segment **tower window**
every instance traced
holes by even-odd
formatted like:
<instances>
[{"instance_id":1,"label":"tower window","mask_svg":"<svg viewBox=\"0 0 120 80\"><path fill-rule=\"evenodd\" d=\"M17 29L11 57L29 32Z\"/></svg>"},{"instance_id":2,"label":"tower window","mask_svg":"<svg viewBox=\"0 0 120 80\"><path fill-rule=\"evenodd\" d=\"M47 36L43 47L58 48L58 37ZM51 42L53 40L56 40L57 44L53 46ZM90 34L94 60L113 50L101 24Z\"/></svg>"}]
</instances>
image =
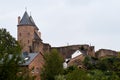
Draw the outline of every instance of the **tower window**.
<instances>
[{"instance_id":1,"label":"tower window","mask_svg":"<svg viewBox=\"0 0 120 80\"><path fill-rule=\"evenodd\" d=\"M29 45L29 41L28 39L28 43Z\"/></svg>"},{"instance_id":2,"label":"tower window","mask_svg":"<svg viewBox=\"0 0 120 80\"><path fill-rule=\"evenodd\" d=\"M28 33L28 37L30 34L31 33Z\"/></svg>"},{"instance_id":3,"label":"tower window","mask_svg":"<svg viewBox=\"0 0 120 80\"><path fill-rule=\"evenodd\" d=\"M19 36L21 36L21 33L19 33Z\"/></svg>"}]
</instances>

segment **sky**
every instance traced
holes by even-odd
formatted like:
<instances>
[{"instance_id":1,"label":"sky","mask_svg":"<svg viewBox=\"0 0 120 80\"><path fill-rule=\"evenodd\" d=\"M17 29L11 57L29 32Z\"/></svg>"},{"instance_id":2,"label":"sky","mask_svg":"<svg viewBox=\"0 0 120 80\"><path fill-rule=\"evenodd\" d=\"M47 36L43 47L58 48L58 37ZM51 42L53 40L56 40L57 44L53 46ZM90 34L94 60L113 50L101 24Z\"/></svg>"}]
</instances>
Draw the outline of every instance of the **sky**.
<instances>
[{"instance_id":1,"label":"sky","mask_svg":"<svg viewBox=\"0 0 120 80\"><path fill-rule=\"evenodd\" d=\"M120 30L120 0L1 0L0 3L0 28L5 28L9 31L11 35L17 39L17 17L20 16L22 17L25 11L27 10L28 13L31 14L35 22L39 29L39 30L42 34L42 38L43 42L51 44L51 46L63 46L81 44L86 44L90 45L95 46L95 50L101 49L101 48L114 50L119 51L120 51L120 36L119 38Z\"/></svg>"}]
</instances>

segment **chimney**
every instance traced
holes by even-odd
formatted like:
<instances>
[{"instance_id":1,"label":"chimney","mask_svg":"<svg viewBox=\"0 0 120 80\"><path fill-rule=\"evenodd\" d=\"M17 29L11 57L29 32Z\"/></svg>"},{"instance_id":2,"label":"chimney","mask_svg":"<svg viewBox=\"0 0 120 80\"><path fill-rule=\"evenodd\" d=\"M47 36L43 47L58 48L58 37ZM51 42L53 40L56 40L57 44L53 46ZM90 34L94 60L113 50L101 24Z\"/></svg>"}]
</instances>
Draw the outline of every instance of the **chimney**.
<instances>
[{"instance_id":1,"label":"chimney","mask_svg":"<svg viewBox=\"0 0 120 80\"><path fill-rule=\"evenodd\" d=\"M19 15L18 18L18 26L20 23L21 17Z\"/></svg>"}]
</instances>

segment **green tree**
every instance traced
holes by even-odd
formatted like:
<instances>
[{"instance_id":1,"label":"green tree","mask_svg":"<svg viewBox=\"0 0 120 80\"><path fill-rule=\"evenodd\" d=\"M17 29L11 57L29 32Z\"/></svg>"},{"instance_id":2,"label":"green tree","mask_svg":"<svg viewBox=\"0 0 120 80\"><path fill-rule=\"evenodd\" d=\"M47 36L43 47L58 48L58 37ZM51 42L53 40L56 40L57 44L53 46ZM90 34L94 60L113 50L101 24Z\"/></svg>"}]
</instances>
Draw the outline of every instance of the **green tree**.
<instances>
[{"instance_id":1,"label":"green tree","mask_svg":"<svg viewBox=\"0 0 120 80\"><path fill-rule=\"evenodd\" d=\"M31 80L29 78L25 78L29 76L30 75L24 76L22 76L27 73L24 73L23 75L22 71L22 68L19 67L20 63L22 63L21 52L21 48L17 41L16 42L15 38L12 37L9 32L8 33L6 29L0 29L0 80L29 80L27 79ZM21 72L22 74L18 74Z\"/></svg>"},{"instance_id":2,"label":"green tree","mask_svg":"<svg viewBox=\"0 0 120 80\"><path fill-rule=\"evenodd\" d=\"M87 72L84 70L76 68L76 69L66 75L66 80L89 80L89 77L87 77Z\"/></svg>"},{"instance_id":3,"label":"green tree","mask_svg":"<svg viewBox=\"0 0 120 80\"><path fill-rule=\"evenodd\" d=\"M19 71L18 66L20 60L21 60L19 55L21 51L21 49L18 43L15 39L15 38L12 37L9 32L6 31L6 29L0 29L0 80L15 80L19 77L16 75Z\"/></svg>"},{"instance_id":4,"label":"green tree","mask_svg":"<svg viewBox=\"0 0 120 80\"><path fill-rule=\"evenodd\" d=\"M93 63L94 60L95 62L94 58L90 57L91 56L86 56L83 62L83 63L87 70L92 69L96 68L95 67Z\"/></svg>"},{"instance_id":5,"label":"green tree","mask_svg":"<svg viewBox=\"0 0 120 80\"><path fill-rule=\"evenodd\" d=\"M65 70L64 68L64 73L62 74L67 75L69 73L70 73L78 68L77 66L71 66L67 67Z\"/></svg>"},{"instance_id":6,"label":"green tree","mask_svg":"<svg viewBox=\"0 0 120 80\"><path fill-rule=\"evenodd\" d=\"M57 75L56 77L55 75L55 80L66 80L64 75Z\"/></svg>"},{"instance_id":7,"label":"green tree","mask_svg":"<svg viewBox=\"0 0 120 80\"><path fill-rule=\"evenodd\" d=\"M88 71L88 74L89 80L119 80L119 76L117 75L115 75L117 74L111 71L104 71L96 69Z\"/></svg>"},{"instance_id":8,"label":"green tree","mask_svg":"<svg viewBox=\"0 0 120 80\"><path fill-rule=\"evenodd\" d=\"M21 49L19 44L18 43L15 39L15 38L12 37L9 32L6 31L6 29L0 29L0 55L1 57L5 55L6 54L17 54L21 53Z\"/></svg>"},{"instance_id":9,"label":"green tree","mask_svg":"<svg viewBox=\"0 0 120 80\"><path fill-rule=\"evenodd\" d=\"M63 59L57 51L58 50L53 50L49 53L45 54L44 58L45 60L45 64L43 68L41 76L42 78L42 80L55 80L55 76L59 75L63 73Z\"/></svg>"}]
</instances>

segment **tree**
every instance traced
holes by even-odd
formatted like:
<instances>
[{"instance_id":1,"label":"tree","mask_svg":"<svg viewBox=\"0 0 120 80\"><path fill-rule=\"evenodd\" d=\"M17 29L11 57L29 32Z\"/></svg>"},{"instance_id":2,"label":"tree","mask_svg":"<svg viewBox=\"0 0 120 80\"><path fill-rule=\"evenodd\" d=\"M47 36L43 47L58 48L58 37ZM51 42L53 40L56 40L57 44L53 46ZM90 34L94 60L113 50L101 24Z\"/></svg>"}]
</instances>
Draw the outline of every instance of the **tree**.
<instances>
[{"instance_id":1,"label":"tree","mask_svg":"<svg viewBox=\"0 0 120 80\"><path fill-rule=\"evenodd\" d=\"M83 62L83 63L87 70L91 69L95 69L94 68L93 60L95 59L89 56L86 56Z\"/></svg>"},{"instance_id":2,"label":"tree","mask_svg":"<svg viewBox=\"0 0 120 80\"><path fill-rule=\"evenodd\" d=\"M22 62L21 53L21 48L17 41L16 42L15 38L12 37L9 32L8 33L6 29L0 29L0 80L26 80L25 77L21 76L24 74L20 74L18 73L22 71L22 70L19 66L20 62Z\"/></svg>"},{"instance_id":3,"label":"tree","mask_svg":"<svg viewBox=\"0 0 120 80\"><path fill-rule=\"evenodd\" d=\"M88 76L87 75L86 71L81 69L76 68L76 69L66 75L66 80L90 80Z\"/></svg>"},{"instance_id":4,"label":"tree","mask_svg":"<svg viewBox=\"0 0 120 80\"><path fill-rule=\"evenodd\" d=\"M43 68L41 76L42 78L42 80L55 80L55 76L59 75L63 73L63 59L57 51L58 50L53 49L55 50L53 50L49 53L45 54L44 59L45 59L45 63Z\"/></svg>"},{"instance_id":5,"label":"tree","mask_svg":"<svg viewBox=\"0 0 120 80\"><path fill-rule=\"evenodd\" d=\"M55 80L66 80L64 75L57 75L56 77L55 75Z\"/></svg>"},{"instance_id":6,"label":"tree","mask_svg":"<svg viewBox=\"0 0 120 80\"><path fill-rule=\"evenodd\" d=\"M6 31L6 29L0 29L0 80L17 80L18 78L18 76L16 75L19 71L18 65L20 60L21 60L19 55L21 51L21 49L18 43L15 39L15 38L12 37L9 32Z\"/></svg>"},{"instance_id":7,"label":"tree","mask_svg":"<svg viewBox=\"0 0 120 80\"><path fill-rule=\"evenodd\" d=\"M115 75L117 74L111 71L104 71L96 69L88 71L88 74L89 80L119 80L119 76L117 75Z\"/></svg>"},{"instance_id":8,"label":"tree","mask_svg":"<svg viewBox=\"0 0 120 80\"><path fill-rule=\"evenodd\" d=\"M15 38L12 37L9 32L6 31L6 29L0 29L0 56L4 56L4 54L17 54L21 53L21 49L19 44L18 43L15 39Z\"/></svg>"}]
</instances>

